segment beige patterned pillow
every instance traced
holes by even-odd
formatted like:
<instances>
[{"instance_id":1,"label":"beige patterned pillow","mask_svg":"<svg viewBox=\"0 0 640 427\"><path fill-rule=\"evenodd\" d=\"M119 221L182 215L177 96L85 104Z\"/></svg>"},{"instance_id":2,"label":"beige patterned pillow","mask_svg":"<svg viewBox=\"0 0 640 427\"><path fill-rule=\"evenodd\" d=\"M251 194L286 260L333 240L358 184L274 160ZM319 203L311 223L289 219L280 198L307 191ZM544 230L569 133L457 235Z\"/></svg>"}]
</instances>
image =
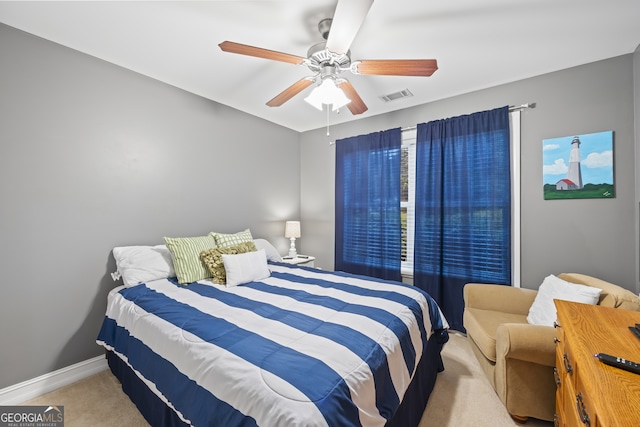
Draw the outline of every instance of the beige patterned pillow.
<instances>
[{"instance_id":1,"label":"beige patterned pillow","mask_svg":"<svg viewBox=\"0 0 640 427\"><path fill-rule=\"evenodd\" d=\"M241 243L249 242L253 241L252 235L249 229L245 229L245 230L237 233L229 234L218 233L214 232L210 233L215 239L216 243L218 247L227 247L237 245Z\"/></svg>"},{"instance_id":2,"label":"beige patterned pillow","mask_svg":"<svg viewBox=\"0 0 640 427\"><path fill-rule=\"evenodd\" d=\"M214 283L222 284L226 284L226 272L222 256L224 254L231 254L229 255L258 251L253 241L252 241L226 247L220 247L204 250L199 254L202 261L207 267Z\"/></svg>"}]
</instances>

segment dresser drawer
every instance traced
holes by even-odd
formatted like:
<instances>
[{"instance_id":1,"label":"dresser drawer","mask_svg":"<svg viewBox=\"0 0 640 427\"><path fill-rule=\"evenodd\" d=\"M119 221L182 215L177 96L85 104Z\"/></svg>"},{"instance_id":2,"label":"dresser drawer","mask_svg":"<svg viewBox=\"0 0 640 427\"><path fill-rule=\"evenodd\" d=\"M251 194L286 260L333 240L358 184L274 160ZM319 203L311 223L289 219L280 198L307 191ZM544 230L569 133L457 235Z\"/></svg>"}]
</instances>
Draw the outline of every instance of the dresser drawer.
<instances>
[{"instance_id":1,"label":"dresser drawer","mask_svg":"<svg viewBox=\"0 0 640 427\"><path fill-rule=\"evenodd\" d=\"M555 341L556 349L554 373L554 380L556 384L556 398L554 424L557 427L566 427L566 418L564 404L564 397L565 392L563 383L566 381L567 374L563 368L563 356L565 351L564 342L564 332L561 326L556 321L554 325L556 333Z\"/></svg>"},{"instance_id":2,"label":"dresser drawer","mask_svg":"<svg viewBox=\"0 0 640 427\"><path fill-rule=\"evenodd\" d=\"M575 360L571 360L570 355L569 358L562 358L562 363L567 363L571 364L571 370L565 372L561 385L556 395L559 400L556 402L558 417L563 421L562 425L576 427L580 426L597 427L597 422L596 411L590 395L586 392L579 375L577 375L579 364L575 364Z\"/></svg>"},{"instance_id":3,"label":"dresser drawer","mask_svg":"<svg viewBox=\"0 0 640 427\"><path fill-rule=\"evenodd\" d=\"M575 357L571 349L571 345L569 342L563 341L559 346L561 354L558 355L561 369L563 373L567 375L569 381L574 381L577 376L577 372L578 370Z\"/></svg>"},{"instance_id":4,"label":"dresser drawer","mask_svg":"<svg viewBox=\"0 0 640 427\"><path fill-rule=\"evenodd\" d=\"M578 375L577 382L574 392L575 392L573 402L578 417L582 424L577 424L580 426L584 425L585 426L596 427L598 424L596 409L593 400L595 397L587 393L581 378Z\"/></svg>"},{"instance_id":5,"label":"dresser drawer","mask_svg":"<svg viewBox=\"0 0 640 427\"><path fill-rule=\"evenodd\" d=\"M566 380L566 373L565 375L560 367L561 365L560 351L556 351L556 365L554 368L554 377L556 385L556 391L555 398L556 396L555 411L556 419L555 426L562 425L565 424L560 424L557 420L565 420L564 399L564 383Z\"/></svg>"},{"instance_id":6,"label":"dresser drawer","mask_svg":"<svg viewBox=\"0 0 640 427\"><path fill-rule=\"evenodd\" d=\"M576 406L576 396L574 387L571 381L566 381L562 387L562 411L559 415L562 422L560 425L565 426L578 427L583 425L580 420Z\"/></svg>"}]
</instances>

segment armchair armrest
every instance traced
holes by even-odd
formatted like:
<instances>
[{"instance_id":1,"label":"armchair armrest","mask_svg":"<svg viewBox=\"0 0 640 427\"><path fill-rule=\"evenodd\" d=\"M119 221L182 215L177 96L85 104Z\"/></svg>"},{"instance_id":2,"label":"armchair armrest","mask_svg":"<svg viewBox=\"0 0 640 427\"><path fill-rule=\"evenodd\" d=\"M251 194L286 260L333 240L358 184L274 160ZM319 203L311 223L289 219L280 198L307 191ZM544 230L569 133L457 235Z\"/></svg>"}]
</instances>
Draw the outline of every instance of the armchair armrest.
<instances>
[{"instance_id":1,"label":"armchair armrest","mask_svg":"<svg viewBox=\"0 0 640 427\"><path fill-rule=\"evenodd\" d=\"M556 332L554 327L528 324L508 323L498 326L496 333L496 359L516 359L551 367L555 366L555 342Z\"/></svg>"},{"instance_id":2,"label":"armchair armrest","mask_svg":"<svg viewBox=\"0 0 640 427\"><path fill-rule=\"evenodd\" d=\"M470 307L507 313L527 315L532 304L533 304L537 291L530 289L518 288L502 285L487 284L467 283L463 289L463 294L465 307Z\"/></svg>"}]
</instances>

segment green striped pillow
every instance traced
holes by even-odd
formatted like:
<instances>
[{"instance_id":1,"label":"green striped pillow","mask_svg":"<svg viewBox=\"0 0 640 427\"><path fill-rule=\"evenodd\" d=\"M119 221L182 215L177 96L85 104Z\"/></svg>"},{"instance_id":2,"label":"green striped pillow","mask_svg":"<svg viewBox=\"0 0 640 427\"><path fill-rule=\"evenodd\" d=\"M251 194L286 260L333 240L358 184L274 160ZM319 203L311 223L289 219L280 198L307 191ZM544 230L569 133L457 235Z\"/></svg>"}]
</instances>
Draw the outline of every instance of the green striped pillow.
<instances>
[{"instance_id":1,"label":"green striped pillow","mask_svg":"<svg viewBox=\"0 0 640 427\"><path fill-rule=\"evenodd\" d=\"M253 238L251 233L249 229L245 229L245 230L237 233L229 234L225 234L213 232L209 234L214 236L216 243L218 247L228 247L237 245L241 243L252 242Z\"/></svg>"},{"instance_id":2,"label":"green striped pillow","mask_svg":"<svg viewBox=\"0 0 640 427\"><path fill-rule=\"evenodd\" d=\"M200 258L201 251L216 247L216 242L213 236L209 234L205 236L181 238L176 238L164 237L165 242L172 255L176 275L180 284L186 284L211 277L210 272Z\"/></svg>"}]
</instances>

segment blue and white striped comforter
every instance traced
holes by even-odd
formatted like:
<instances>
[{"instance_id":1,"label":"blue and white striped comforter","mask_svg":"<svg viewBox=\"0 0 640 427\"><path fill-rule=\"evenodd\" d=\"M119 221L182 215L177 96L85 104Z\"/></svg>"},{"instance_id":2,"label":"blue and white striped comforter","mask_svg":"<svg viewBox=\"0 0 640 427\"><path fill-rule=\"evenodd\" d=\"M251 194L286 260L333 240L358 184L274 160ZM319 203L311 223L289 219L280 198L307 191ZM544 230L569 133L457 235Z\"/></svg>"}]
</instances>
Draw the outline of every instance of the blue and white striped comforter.
<instances>
[{"instance_id":1,"label":"blue and white striped comforter","mask_svg":"<svg viewBox=\"0 0 640 427\"><path fill-rule=\"evenodd\" d=\"M245 426L328 426L343 425L382 426L394 414L411 380L423 349L432 331L449 327L437 306L427 294L411 286L307 268L271 264L272 277L245 285L228 288L203 280L182 287L173 279L158 280L130 288L118 288L110 293L106 315L97 342L123 359L146 384L186 422L194 425Z\"/></svg>"}]
</instances>

